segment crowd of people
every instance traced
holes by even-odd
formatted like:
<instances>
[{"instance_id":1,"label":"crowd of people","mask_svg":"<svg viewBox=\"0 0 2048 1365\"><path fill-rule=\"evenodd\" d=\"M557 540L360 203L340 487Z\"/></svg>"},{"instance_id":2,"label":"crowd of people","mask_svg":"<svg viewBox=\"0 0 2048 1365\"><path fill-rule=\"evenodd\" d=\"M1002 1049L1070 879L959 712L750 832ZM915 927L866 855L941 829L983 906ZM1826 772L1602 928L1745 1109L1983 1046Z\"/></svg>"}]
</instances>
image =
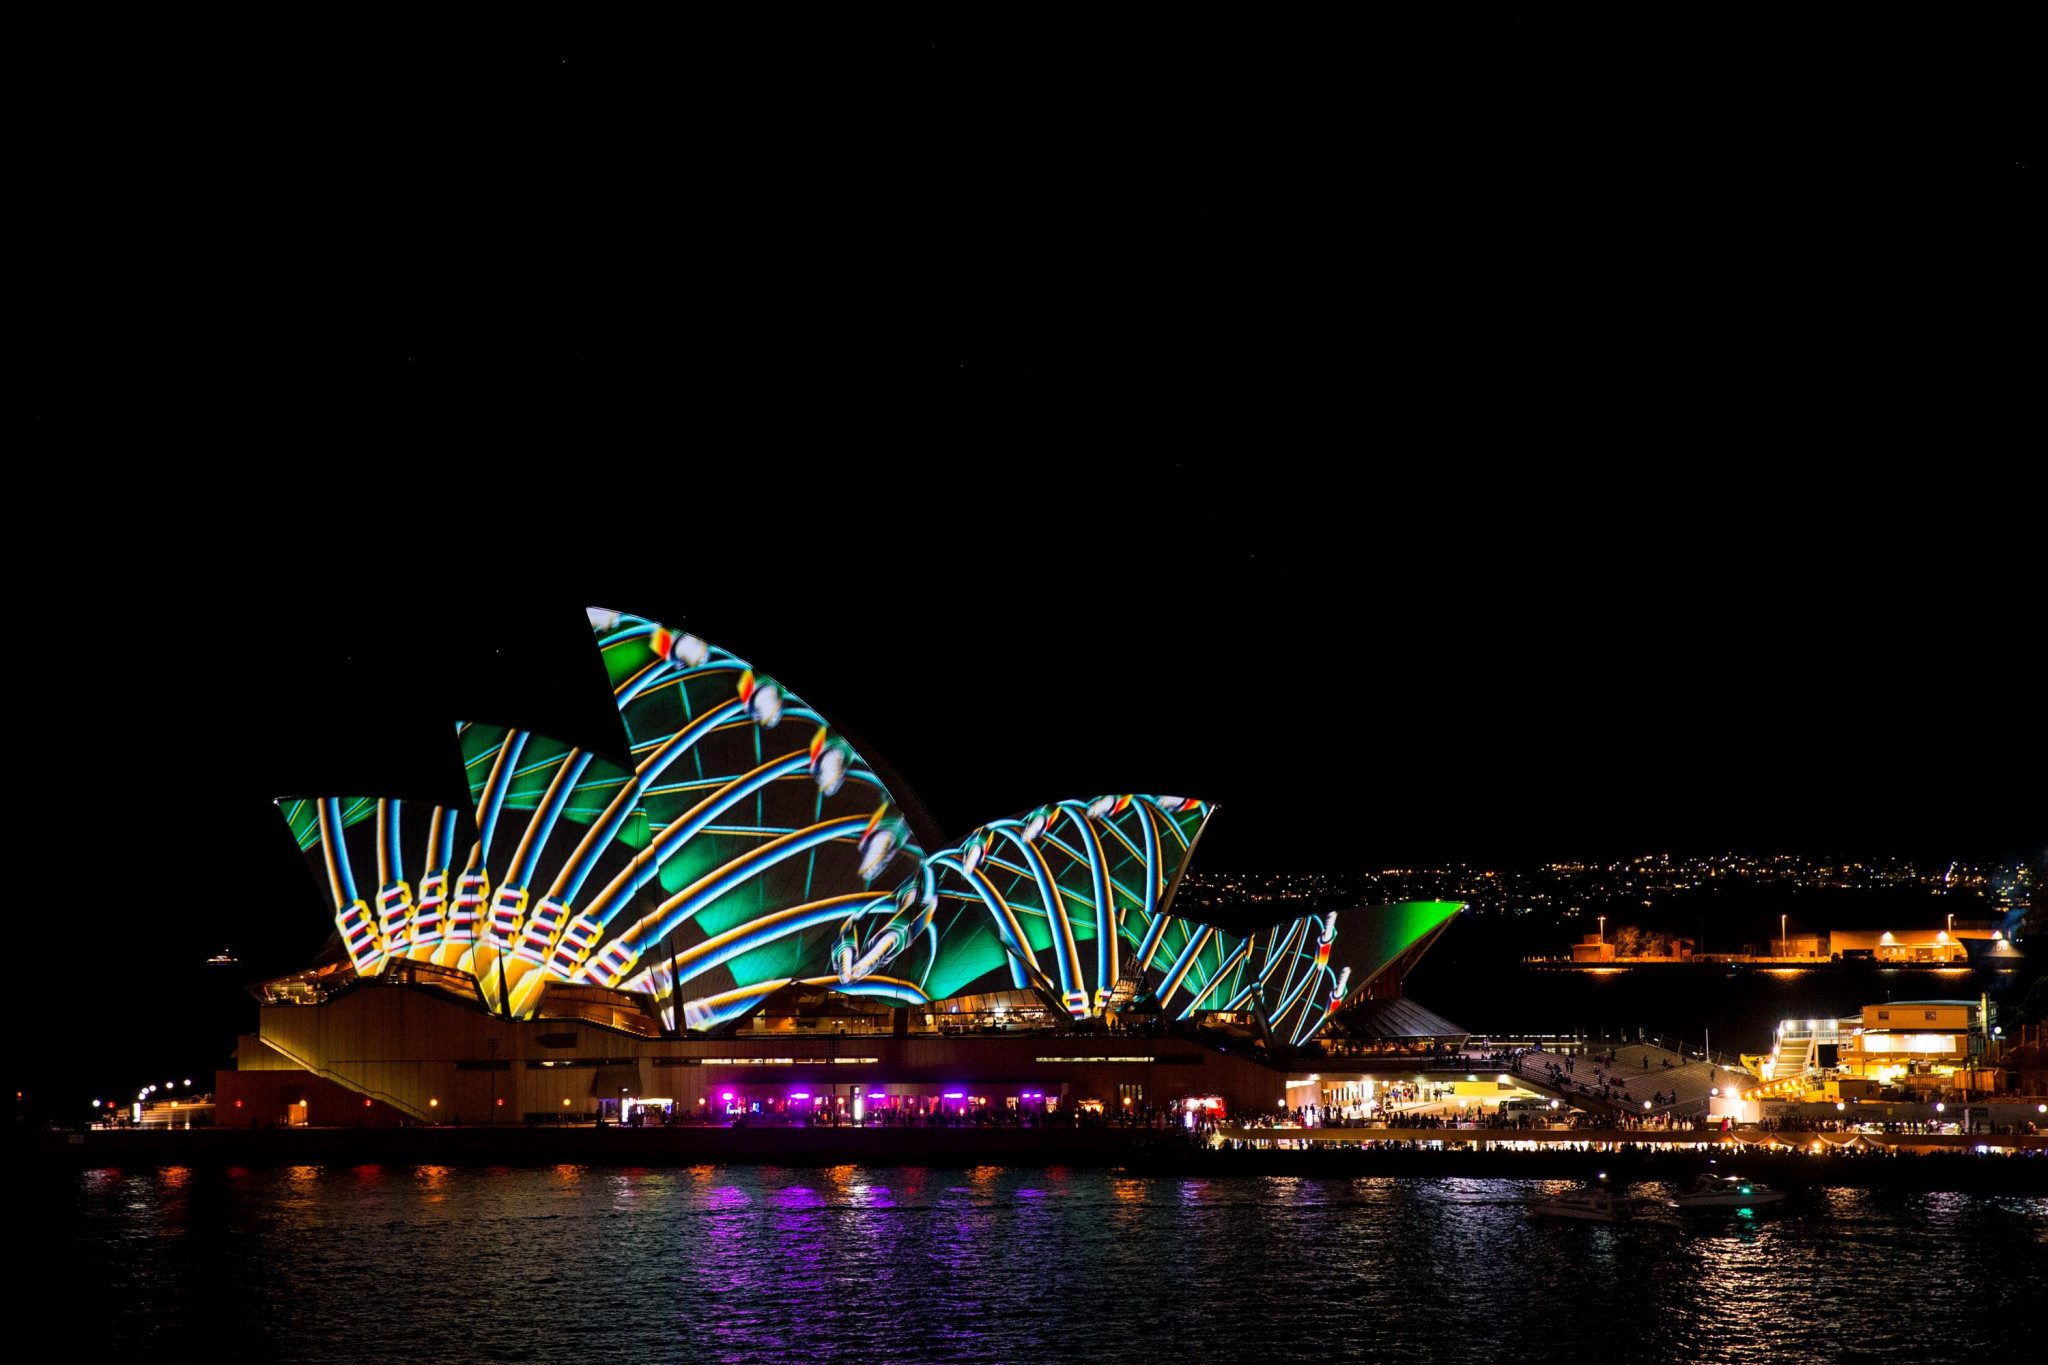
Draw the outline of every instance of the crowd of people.
<instances>
[{"instance_id":1,"label":"crowd of people","mask_svg":"<svg viewBox=\"0 0 2048 1365\"><path fill-rule=\"evenodd\" d=\"M1494 1130L1542 1131L1555 1129L1701 1131L1709 1126L1704 1118L1661 1113L1637 1114L1626 1111L1597 1115L1576 1111L1542 1114L1475 1109L1465 1114L1434 1113L1423 1110L1404 1112L1374 1105L1369 1111L1348 1113L1335 1107L1293 1111L1297 1125L1310 1127L1402 1129L1472 1128ZM1726 1129L1725 1124L1716 1119L1714 1126Z\"/></svg>"}]
</instances>

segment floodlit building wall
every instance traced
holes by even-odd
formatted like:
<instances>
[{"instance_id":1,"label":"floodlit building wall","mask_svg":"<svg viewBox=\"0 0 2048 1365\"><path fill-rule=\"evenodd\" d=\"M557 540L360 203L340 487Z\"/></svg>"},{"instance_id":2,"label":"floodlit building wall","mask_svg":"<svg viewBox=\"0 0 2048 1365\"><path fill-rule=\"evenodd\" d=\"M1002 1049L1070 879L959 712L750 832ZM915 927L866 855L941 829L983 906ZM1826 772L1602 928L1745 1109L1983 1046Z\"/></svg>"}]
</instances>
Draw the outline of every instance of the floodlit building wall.
<instances>
[{"instance_id":1,"label":"floodlit building wall","mask_svg":"<svg viewBox=\"0 0 2048 1365\"><path fill-rule=\"evenodd\" d=\"M1877 962L1967 962L1967 951L1962 942L1965 931L1950 932L1944 928L1923 930L1833 930L1829 937L1832 956L1848 958L1866 957Z\"/></svg>"},{"instance_id":2,"label":"floodlit building wall","mask_svg":"<svg viewBox=\"0 0 2048 1365\"><path fill-rule=\"evenodd\" d=\"M792 1036L651 1040L559 1018L521 1021L462 1007L425 990L367 985L316 1006L266 1006L261 1012L261 1041L309 1075L388 1106L413 1122L520 1122L530 1113L589 1115L604 1098L664 1099L686 1113L707 1111L722 1087L803 1089L815 1093L856 1085L930 1090L971 1086L996 1098L1029 1090L1116 1109L1124 1098L1157 1104L1183 1096L1221 1095L1234 1113L1275 1110L1284 1096L1284 1074L1251 1059L1205 1048L1183 1039L1115 1034L912 1038L808 1032Z\"/></svg>"},{"instance_id":3,"label":"floodlit building wall","mask_svg":"<svg viewBox=\"0 0 2048 1365\"><path fill-rule=\"evenodd\" d=\"M409 1116L382 1102L371 1100L341 1084L295 1068L269 1068L215 1072L214 1125L223 1127L394 1126Z\"/></svg>"}]
</instances>

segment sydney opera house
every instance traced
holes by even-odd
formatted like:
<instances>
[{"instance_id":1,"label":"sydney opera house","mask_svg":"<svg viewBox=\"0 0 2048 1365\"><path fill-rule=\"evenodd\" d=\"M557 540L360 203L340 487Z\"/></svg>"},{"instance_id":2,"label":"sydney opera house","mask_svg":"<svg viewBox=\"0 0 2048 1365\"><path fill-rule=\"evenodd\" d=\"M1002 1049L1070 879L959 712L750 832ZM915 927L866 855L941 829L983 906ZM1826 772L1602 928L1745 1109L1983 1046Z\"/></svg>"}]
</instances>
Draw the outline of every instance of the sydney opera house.
<instances>
[{"instance_id":1,"label":"sydney opera house","mask_svg":"<svg viewBox=\"0 0 2048 1365\"><path fill-rule=\"evenodd\" d=\"M1288 1103L1287 1083L1330 1054L1398 1053L1462 1035L1401 995L1401 979L1461 908L1453 902L1402 903L1258 923L1206 923L1174 913L1175 891L1215 807L1187 796L1117 793L1051 802L945 843L826 719L776 679L690 633L625 613L588 613L630 750L601 755L513 724L464 720L453 726L470 798L466 810L384 796L311 796L277 803L332 912L335 936L310 969L257 986L261 1020L215 1088L221 1124L516 1123L608 1116L718 1121L744 1116L890 1122L943 1112L1108 1113L1170 1103L1244 1112Z\"/></svg>"}]
</instances>

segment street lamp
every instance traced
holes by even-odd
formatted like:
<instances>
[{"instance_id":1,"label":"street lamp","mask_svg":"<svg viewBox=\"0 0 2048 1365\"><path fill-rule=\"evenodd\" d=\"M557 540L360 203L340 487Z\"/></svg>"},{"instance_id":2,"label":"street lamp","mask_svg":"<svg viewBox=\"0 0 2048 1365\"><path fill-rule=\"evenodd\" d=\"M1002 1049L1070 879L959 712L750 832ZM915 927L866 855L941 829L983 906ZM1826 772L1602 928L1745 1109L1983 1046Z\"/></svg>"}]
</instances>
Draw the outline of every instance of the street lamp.
<instances>
[{"instance_id":1,"label":"street lamp","mask_svg":"<svg viewBox=\"0 0 2048 1365\"><path fill-rule=\"evenodd\" d=\"M1787 922L1789 917L1781 912L1780 956L1785 956L1789 954L1786 942L1788 935Z\"/></svg>"},{"instance_id":2,"label":"street lamp","mask_svg":"<svg viewBox=\"0 0 2048 1365\"><path fill-rule=\"evenodd\" d=\"M1597 916L1599 924L1599 935L1600 941L1604 943L1604 922L1606 917L1603 915Z\"/></svg>"}]
</instances>

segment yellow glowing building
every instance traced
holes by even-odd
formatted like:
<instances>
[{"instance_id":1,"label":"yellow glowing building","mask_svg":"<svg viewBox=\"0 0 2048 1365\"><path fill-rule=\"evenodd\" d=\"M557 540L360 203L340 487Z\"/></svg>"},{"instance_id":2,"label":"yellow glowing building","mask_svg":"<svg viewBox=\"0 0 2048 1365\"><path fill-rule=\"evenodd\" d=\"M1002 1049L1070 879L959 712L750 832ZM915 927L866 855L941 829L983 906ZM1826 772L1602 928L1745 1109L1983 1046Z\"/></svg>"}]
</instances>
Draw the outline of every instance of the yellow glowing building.
<instances>
[{"instance_id":1,"label":"yellow glowing building","mask_svg":"<svg viewBox=\"0 0 2048 1365\"><path fill-rule=\"evenodd\" d=\"M1839 1019L1782 1020L1771 1055L1743 1060L1762 1082L1744 1098L1774 1099L1849 1098L1841 1084L1846 1078L1880 1085L1911 1084L1914 1077L1946 1081L1983 1054L1987 1023L1982 1002L1965 1000L1915 1000L1863 1006L1859 1014Z\"/></svg>"},{"instance_id":2,"label":"yellow glowing building","mask_svg":"<svg viewBox=\"0 0 2048 1365\"><path fill-rule=\"evenodd\" d=\"M1972 1056L1972 1035L1982 1038L1985 1023L1980 1002L1948 1000L1892 1002L1863 1007L1860 1027L1846 1040L1840 1059L1841 1069L1850 1074L1888 1081L1911 1074L1951 1075Z\"/></svg>"}]
</instances>

